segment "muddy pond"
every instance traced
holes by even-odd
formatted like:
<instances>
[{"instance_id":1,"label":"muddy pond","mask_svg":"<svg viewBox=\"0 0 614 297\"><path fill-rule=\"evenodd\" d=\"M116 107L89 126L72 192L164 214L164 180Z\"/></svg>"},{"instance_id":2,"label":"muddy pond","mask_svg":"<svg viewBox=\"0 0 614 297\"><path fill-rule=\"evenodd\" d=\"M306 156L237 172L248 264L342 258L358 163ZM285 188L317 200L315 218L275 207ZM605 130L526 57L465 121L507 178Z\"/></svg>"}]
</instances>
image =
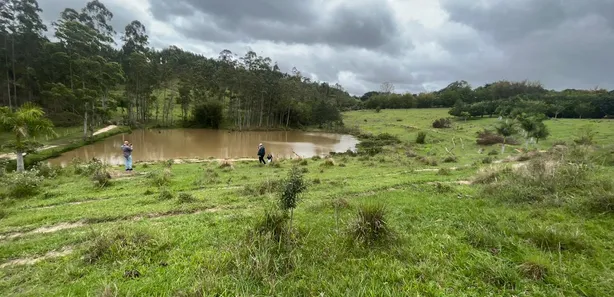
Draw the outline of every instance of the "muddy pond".
<instances>
[{"instance_id":1,"label":"muddy pond","mask_svg":"<svg viewBox=\"0 0 614 297\"><path fill-rule=\"evenodd\" d=\"M83 160L99 159L106 163L113 165L123 164L124 160L120 147L125 139L129 141L134 145L133 162L146 161L159 161L171 159L192 159L257 158L256 154L259 142L264 145L267 152L272 154L276 157L293 157L297 155L304 157L320 156L335 152L344 152L348 150L355 150L358 141L354 136L328 133L293 131L237 131L202 129L146 129L134 131L128 134L119 134L89 145L67 152L56 158L50 159L49 163L65 166L75 158L79 158Z\"/></svg>"}]
</instances>

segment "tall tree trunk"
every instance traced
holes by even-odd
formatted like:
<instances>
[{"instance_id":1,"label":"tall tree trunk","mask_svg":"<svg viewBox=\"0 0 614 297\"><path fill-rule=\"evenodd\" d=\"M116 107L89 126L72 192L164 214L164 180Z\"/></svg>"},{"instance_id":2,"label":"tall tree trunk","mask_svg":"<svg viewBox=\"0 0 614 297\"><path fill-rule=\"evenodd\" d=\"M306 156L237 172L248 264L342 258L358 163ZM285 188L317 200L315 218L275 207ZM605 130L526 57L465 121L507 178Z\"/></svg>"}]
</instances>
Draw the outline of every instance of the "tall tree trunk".
<instances>
[{"instance_id":1,"label":"tall tree trunk","mask_svg":"<svg viewBox=\"0 0 614 297\"><path fill-rule=\"evenodd\" d=\"M286 129L287 129L289 125L290 111L290 104L288 107L288 110L286 122Z\"/></svg>"},{"instance_id":2,"label":"tall tree trunk","mask_svg":"<svg viewBox=\"0 0 614 297\"><path fill-rule=\"evenodd\" d=\"M16 150L16 160L17 172L22 172L25 170L24 161L23 151L21 150Z\"/></svg>"},{"instance_id":3,"label":"tall tree trunk","mask_svg":"<svg viewBox=\"0 0 614 297\"><path fill-rule=\"evenodd\" d=\"M263 105L264 101L263 94L265 93L261 92L260 110L260 111L259 126L260 127L262 127L263 115Z\"/></svg>"},{"instance_id":4,"label":"tall tree trunk","mask_svg":"<svg viewBox=\"0 0 614 297\"><path fill-rule=\"evenodd\" d=\"M10 82L10 72L7 66L6 76L7 74L7 84L8 104L9 108L11 111L13 110L12 105L11 95ZM6 65L9 65L8 60L8 51L5 51L5 61ZM7 36L5 36L4 41L4 48L7 49Z\"/></svg>"},{"instance_id":5,"label":"tall tree trunk","mask_svg":"<svg viewBox=\"0 0 614 297\"><path fill-rule=\"evenodd\" d=\"M87 103L85 103L84 119L83 126L83 139L84 141L87 140L88 134L88 118Z\"/></svg>"},{"instance_id":6,"label":"tall tree trunk","mask_svg":"<svg viewBox=\"0 0 614 297\"><path fill-rule=\"evenodd\" d=\"M16 79L15 60L14 40L14 36L12 35L11 34L12 48L12 60L13 80L13 93L15 106L16 108L19 106L17 93L16 84Z\"/></svg>"}]
</instances>

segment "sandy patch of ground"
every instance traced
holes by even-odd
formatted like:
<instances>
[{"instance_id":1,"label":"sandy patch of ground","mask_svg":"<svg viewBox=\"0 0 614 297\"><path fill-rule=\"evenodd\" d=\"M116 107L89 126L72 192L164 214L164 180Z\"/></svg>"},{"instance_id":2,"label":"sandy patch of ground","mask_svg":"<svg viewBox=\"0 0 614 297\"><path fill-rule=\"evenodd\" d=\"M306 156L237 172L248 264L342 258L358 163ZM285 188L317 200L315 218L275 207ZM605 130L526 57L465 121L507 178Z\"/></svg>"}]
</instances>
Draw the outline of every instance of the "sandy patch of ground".
<instances>
[{"instance_id":1,"label":"sandy patch of ground","mask_svg":"<svg viewBox=\"0 0 614 297\"><path fill-rule=\"evenodd\" d=\"M116 128L118 127L115 125L110 125L106 127L98 130L96 131L92 134L94 136L103 133L107 132Z\"/></svg>"},{"instance_id":2,"label":"sandy patch of ground","mask_svg":"<svg viewBox=\"0 0 614 297\"><path fill-rule=\"evenodd\" d=\"M33 258L29 258L15 259L4 263L0 265L0 269L8 266L23 265L31 265L44 260L52 258L56 258L66 256L72 253L73 251L72 247L67 247L59 251L51 251L40 257Z\"/></svg>"}]
</instances>

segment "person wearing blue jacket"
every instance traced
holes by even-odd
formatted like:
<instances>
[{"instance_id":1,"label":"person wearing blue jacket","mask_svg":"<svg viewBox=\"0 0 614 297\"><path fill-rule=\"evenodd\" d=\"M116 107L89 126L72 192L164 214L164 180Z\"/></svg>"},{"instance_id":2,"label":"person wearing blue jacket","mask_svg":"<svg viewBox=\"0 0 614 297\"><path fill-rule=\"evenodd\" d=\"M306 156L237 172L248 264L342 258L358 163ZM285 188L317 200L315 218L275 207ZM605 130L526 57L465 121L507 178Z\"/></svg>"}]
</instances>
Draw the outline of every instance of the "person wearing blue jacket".
<instances>
[{"instance_id":1,"label":"person wearing blue jacket","mask_svg":"<svg viewBox=\"0 0 614 297\"><path fill-rule=\"evenodd\" d=\"M259 147L258 151L259 163L265 164L266 166L266 161L264 159L265 153L265 149L261 142L258 147Z\"/></svg>"}]
</instances>

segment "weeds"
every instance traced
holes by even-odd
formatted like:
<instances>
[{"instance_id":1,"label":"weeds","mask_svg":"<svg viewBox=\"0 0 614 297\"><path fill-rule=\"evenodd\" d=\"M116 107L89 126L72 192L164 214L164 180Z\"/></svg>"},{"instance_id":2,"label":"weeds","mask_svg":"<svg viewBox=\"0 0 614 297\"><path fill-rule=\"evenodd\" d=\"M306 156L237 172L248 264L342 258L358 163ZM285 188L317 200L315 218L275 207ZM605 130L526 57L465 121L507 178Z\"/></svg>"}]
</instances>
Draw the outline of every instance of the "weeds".
<instances>
[{"instance_id":1,"label":"weeds","mask_svg":"<svg viewBox=\"0 0 614 297\"><path fill-rule=\"evenodd\" d=\"M159 187L165 186L170 184L172 175L170 170L167 168L165 169L152 172L151 172L147 175L150 180L152 185Z\"/></svg>"},{"instance_id":2,"label":"weeds","mask_svg":"<svg viewBox=\"0 0 614 297\"><path fill-rule=\"evenodd\" d=\"M95 264L101 262L113 263L132 260L130 259L147 259L162 251L167 245L166 241L155 235L149 231L150 230L123 227L119 229L114 229L102 234L93 234L94 239L90 245L85 250L83 258L87 264Z\"/></svg>"},{"instance_id":3,"label":"weeds","mask_svg":"<svg viewBox=\"0 0 614 297\"><path fill-rule=\"evenodd\" d=\"M0 181L8 196L9 197L17 199L27 198L35 195L39 193L44 178L40 176L39 172L35 169L31 169L20 173L16 172L8 174Z\"/></svg>"},{"instance_id":4,"label":"weeds","mask_svg":"<svg viewBox=\"0 0 614 297\"><path fill-rule=\"evenodd\" d=\"M328 158L324 160L324 161L321 165L321 166L326 167L334 167L335 165L335 163L333 159L332 158Z\"/></svg>"},{"instance_id":5,"label":"weeds","mask_svg":"<svg viewBox=\"0 0 614 297\"><path fill-rule=\"evenodd\" d=\"M458 161L456 156L446 156L448 157L444 158L443 162L446 163L456 163Z\"/></svg>"},{"instance_id":6,"label":"weeds","mask_svg":"<svg viewBox=\"0 0 614 297\"><path fill-rule=\"evenodd\" d=\"M425 144L426 140L426 136L427 136L426 132L420 131L422 132L418 132L416 139L416 143L419 144Z\"/></svg>"},{"instance_id":7,"label":"weeds","mask_svg":"<svg viewBox=\"0 0 614 297\"><path fill-rule=\"evenodd\" d=\"M379 204L377 205L364 205L359 207L357 215L354 221L350 225L348 229L348 234L350 235L353 242L363 245L370 246L383 243L391 239L392 232L388 226L386 219L387 210L383 205Z\"/></svg>"},{"instance_id":8,"label":"weeds","mask_svg":"<svg viewBox=\"0 0 614 297\"><path fill-rule=\"evenodd\" d=\"M173 199L174 198L174 194L170 191L167 189L162 189L159 194L158 199L162 201L167 200Z\"/></svg>"},{"instance_id":9,"label":"weeds","mask_svg":"<svg viewBox=\"0 0 614 297\"><path fill-rule=\"evenodd\" d=\"M438 175L442 175L444 176L451 175L451 170L449 168L443 167L438 170Z\"/></svg>"},{"instance_id":10,"label":"weeds","mask_svg":"<svg viewBox=\"0 0 614 297\"><path fill-rule=\"evenodd\" d=\"M448 118L441 118L436 120L432 123L432 127L441 129L442 128L450 128L452 125L452 123L450 119Z\"/></svg>"},{"instance_id":11,"label":"weeds","mask_svg":"<svg viewBox=\"0 0 614 297\"><path fill-rule=\"evenodd\" d=\"M179 193L178 198L178 203L182 204L185 203L192 203L197 201L197 200L192 194L188 193Z\"/></svg>"}]
</instances>

